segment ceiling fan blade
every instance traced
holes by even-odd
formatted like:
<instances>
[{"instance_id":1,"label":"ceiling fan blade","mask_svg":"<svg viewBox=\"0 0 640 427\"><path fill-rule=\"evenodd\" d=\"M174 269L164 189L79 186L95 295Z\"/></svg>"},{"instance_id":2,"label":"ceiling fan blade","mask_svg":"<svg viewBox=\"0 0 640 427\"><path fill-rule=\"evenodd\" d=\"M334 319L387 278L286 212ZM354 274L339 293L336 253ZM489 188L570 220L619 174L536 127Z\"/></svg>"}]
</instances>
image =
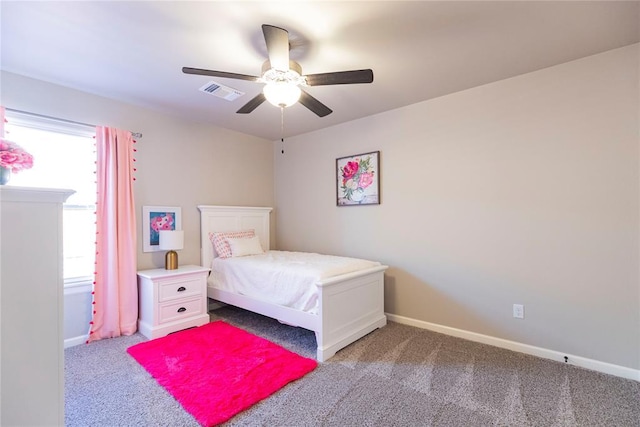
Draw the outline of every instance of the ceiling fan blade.
<instances>
[{"instance_id":1,"label":"ceiling fan blade","mask_svg":"<svg viewBox=\"0 0 640 427\"><path fill-rule=\"evenodd\" d=\"M260 93L248 102L235 113L243 114L247 114L250 113L256 108L263 103L266 99L263 93L261 91Z\"/></svg>"},{"instance_id":2,"label":"ceiling fan blade","mask_svg":"<svg viewBox=\"0 0 640 427\"><path fill-rule=\"evenodd\" d=\"M299 102L314 113L320 117L324 117L333 112L332 110L312 96L303 90L299 99Z\"/></svg>"},{"instance_id":3,"label":"ceiling fan blade","mask_svg":"<svg viewBox=\"0 0 640 427\"><path fill-rule=\"evenodd\" d=\"M266 42L269 59L271 67L281 71L285 71L289 70L289 44L288 31L284 29L270 25L263 24L262 27L264 37Z\"/></svg>"},{"instance_id":4,"label":"ceiling fan blade","mask_svg":"<svg viewBox=\"0 0 640 427\"><path fill-rule=\"evenodd\" d=\"M357 70L325 73L305 75L308 86L348 84L369 83L373 82L373 71L370 69L365 69L361 70Z\"/></svg>"},{"instance_id":5,"label":"ceiling fan blade","mask_svg":"<svg viewBox=\"0 0 640 427\"><path fill-rule=\"evenodd\" d=\"M183 73L187 74L191 74L208 76L228 78L234 79L254 81L257 81L260 77L241 74L203 69L184 67L182 69Z\"/></svg>"}]
</instances>

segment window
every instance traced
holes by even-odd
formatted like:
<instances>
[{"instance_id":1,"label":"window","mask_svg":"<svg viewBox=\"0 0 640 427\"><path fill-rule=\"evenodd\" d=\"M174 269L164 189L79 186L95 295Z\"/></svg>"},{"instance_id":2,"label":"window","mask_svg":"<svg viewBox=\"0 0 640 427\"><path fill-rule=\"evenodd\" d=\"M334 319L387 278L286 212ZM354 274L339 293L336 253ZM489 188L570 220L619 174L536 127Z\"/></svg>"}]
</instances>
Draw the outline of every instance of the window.
<instances>
[{"instance_id":1,"label":"window","mask_svg":"<svg viewBox=\"0 0 640 427\"><path fill-rule=\"evenodd\" d=\"M71 189L76 191L63 206L63 252L64 260L63 269L65 286L82 283L92 280L95 260L95 204L96 200L95 167L95 129L89 126L74 124L38 116L6 111L7 122L5 126L6 138L18 144L35 157L33 168L12 174L9 184L15 186Z\"/></svg>"}]
</instances>

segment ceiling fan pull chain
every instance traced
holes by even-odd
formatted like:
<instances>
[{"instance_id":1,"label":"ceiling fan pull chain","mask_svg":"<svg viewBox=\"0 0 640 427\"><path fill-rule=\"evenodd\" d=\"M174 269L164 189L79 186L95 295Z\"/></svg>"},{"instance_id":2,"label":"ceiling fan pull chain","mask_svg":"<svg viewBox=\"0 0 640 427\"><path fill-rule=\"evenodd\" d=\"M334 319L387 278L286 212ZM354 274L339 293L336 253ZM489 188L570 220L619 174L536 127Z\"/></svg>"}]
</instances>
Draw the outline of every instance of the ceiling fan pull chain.
<instances>
[{"instance_id":1,"label":"ceiling fan pull chain","mask_svg":"<svg viewBox=\"0 0 640 427\"><path fill-rule=\"evenodd\" d=\"M284 107L281 107L281 142L282 146L281 153L284 154Z\"/></svg>"}]
</instances>

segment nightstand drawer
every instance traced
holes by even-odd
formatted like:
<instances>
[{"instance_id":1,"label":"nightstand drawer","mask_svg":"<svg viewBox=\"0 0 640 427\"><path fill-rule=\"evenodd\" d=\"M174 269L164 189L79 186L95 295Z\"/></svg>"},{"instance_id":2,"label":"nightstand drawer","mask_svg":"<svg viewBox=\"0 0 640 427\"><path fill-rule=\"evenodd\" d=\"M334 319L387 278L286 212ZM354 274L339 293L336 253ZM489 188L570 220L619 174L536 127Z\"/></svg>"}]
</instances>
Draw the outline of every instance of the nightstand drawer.
<instances>
[{"instance_id":1,"label":"nightstand drawer","mask_svg":"<svg viewBox=\"0 0 640 427\"><path fill-rule=\"evenodd\" d=\"M207 275L210 270L209 268L192 265L185 265L173 270L167 270L163 268L139 271L138 275L139 297L139 315L138 326L140 333L150 339L154 339L186 328L203 325L211 320L207 311Z\"/></svg>"},{"instance_id":2,"label":"nightstand drawer","mask_svg":"<svg viewBox=\"0 0 640 427\"><path fill-rule=\"evenodd\" d=\"M185 298L199 296L202 294L203 287L201 278L188 279L182 278L176 279L167 279L159 281L158 289L159 293L158 294L159 302L169 301L178 298Z\"/></svg>"},{"instance_id":3,"label":"nightstand drawer","mask_svg":"<svg viewBox=\"0 0 640 427\"><path fill-rule=\"evenodd\" d=\"M196 315L201 313L202 302L200 298L193 299L177 301L177 302L159 305L158 322L161 323L169 322Z\"/></svg>"}]
</instances>

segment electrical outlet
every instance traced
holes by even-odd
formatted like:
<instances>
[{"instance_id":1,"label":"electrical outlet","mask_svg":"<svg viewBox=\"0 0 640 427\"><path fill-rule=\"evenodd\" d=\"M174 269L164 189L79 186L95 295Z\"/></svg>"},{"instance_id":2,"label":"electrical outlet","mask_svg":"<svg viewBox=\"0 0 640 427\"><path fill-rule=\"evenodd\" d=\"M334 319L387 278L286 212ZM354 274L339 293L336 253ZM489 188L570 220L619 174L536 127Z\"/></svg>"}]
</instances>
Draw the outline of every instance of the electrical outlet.
<instances>
[{"instance_id":1,"label":"electrical outlet","mask_svg":"<svg viewBox=\"0 0 640 427\"><path fill-rule=\"evenodd\" d=\"M513 317L515 318L524 319L524 306L521 304L513 304Z\"/></svg>"}]
</instances>

